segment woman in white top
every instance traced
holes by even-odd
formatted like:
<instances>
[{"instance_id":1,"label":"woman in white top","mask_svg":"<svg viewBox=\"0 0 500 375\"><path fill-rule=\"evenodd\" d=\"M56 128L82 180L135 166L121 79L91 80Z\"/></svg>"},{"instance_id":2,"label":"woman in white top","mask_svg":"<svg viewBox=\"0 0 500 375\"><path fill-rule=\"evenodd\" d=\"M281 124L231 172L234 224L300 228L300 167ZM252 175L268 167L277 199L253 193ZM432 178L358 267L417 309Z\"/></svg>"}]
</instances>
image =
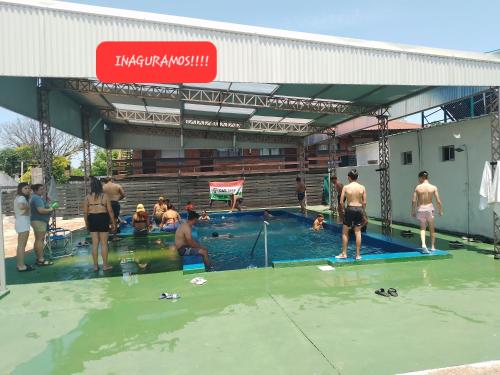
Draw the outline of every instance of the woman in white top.
<instances>
[{"instance_id":1,"label":"woman in white top","mask_svg":"<svg viewBox=\"0 0 500 375\"><path fill-rule=\"evenodd\" d=\"M30 211L29 200L31 189L28 183L19 183L17 189L17 194L14 202L15 224L15 229L18 234L17 257L17 268L19 272L25 272L35 270L32 266L25 264L24 257L30 230Z\"/></svg>"}]
</instances>

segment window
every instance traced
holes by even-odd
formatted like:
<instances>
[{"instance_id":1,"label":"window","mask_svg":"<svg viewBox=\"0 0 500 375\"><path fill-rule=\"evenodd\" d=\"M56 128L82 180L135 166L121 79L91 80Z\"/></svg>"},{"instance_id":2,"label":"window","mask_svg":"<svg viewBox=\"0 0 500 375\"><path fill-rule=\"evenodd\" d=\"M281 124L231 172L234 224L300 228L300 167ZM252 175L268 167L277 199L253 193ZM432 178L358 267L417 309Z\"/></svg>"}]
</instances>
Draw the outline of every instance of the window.
<instances>
[{"instance_id":1,"label":"window","mask_svg":"<svg viewBox=\"0 0 500 375\"><path fill-rule=\"evenodd\" d=\"M217 156L220 157L236 157L241 156L241 149L217 149Z\"/></svg>"},{"instance_id":2,"label":"window","mask_svg":"<svg viewBox=\"0 0 500 375\"><path fill-rule=\"evenodd\" d=\"M281 155L281 149L279 148L264 148L260 150L260 155L263 156L277 156Z\"/></svg>"},{"instance_id":3,"label":"window","mask_svg":"<svg viewBox=\"0 0 500 375\"><path fill-rule=\"evenodd\" d=\"M320 144L318 147L318 151L328 151L328 144Z\"/></svg>"},{"instance_id":4,"label":"window","mask_svg":"<svg viewBox=\"0 0 500 375\"><path fill-rule=\"evenodd\" d=\"M442 161L451 161L455 160L455 149L453 145L449 145L447 146L442 146Z\"/></svg>"},{"instance_id":5,"label":"window","mask_svg":"<svg viewBox=\"0 0 500 375\"><path fill-rule=\"evenodd\" d=\"M412 151L407 151L402 153L402 164L405 165L411 165L412 163Z\"/></svg>"}]
</instances>

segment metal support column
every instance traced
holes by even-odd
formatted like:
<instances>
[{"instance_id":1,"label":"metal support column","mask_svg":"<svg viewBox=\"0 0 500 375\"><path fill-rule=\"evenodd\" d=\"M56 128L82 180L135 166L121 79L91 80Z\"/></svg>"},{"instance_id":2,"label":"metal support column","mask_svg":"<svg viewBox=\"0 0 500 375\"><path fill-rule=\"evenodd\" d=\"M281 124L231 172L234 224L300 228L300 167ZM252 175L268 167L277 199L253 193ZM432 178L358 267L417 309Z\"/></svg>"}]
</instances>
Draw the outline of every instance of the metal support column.
<instances>
[{"instance_id":1,"label":"metal support column","mask_svg":"<svg viewBox=\"0 0 500 375\"><path fill-rule=\"evenodd\" d=\"M305 180L305 166L306 152L306 148L304 143L304 139L302 139L298 145L298 157L299 173L301 177Z\"/></svg>"},{"instance_id":2,"label":"metal support column","mask_svg":"<svg viewBox=\"0 0 500 375\"><path fill-rule=\"evenodd\" d=\"M491 122L491 162L498 162L500 159L500 106L499 104L500 88L493 89L493 91L489 105L489 110ZM493 234L495 259L500 259L500 218L494 211L493 216ZM493 170L500 167L494 163Z\"/></svg>"},{"instance_id":3,"label":"metal support column","mask_svg":"<svg viewBox=\"0 0 500 375\"><path fill-rule=\"evenodd\" d=\"M382 226L383 232L391 232L392 218L391 197L390 186L389 161L390 155L388 141L389 130L388 125L388 117L384 115L377 116L378 121L379 139L379 159L380 185L381 214Z\"/></svg>"},{"instance_id":4,"label":"metal support column","mask_svg":"<svg viewBox=\"0 0 500 375\"><path fill-rule=\"evenodd\" d=\"M44 81L40 78L37 81L37 96L38 118L40 129L40 157L44 183L47 189L50 185L52 174L53 148L52 145L52 130L50 125L49 106L49 90L46 86ZM57 228L55 211L53 211L52 218L49 228L53 229Z\"/></svg>"},{"instance_id":5,"label":"metal support column","mask_svg":"<svg viewBox=\"0 0 500 375\"><path fill-rule=\"evenodd\" d=\"M113 173L112 153L112 149L108 148L107 150L106 148L106 160L107 172L107 176L112 177Z\"/></svg>"},{"instance_id":6,"label":"metal support column","mask_svg":"<svg viewBox=\"0 0 500 375\"><path fill-rule=\"evenodd\" d=\"M90 118L88 112L82 109L81 114L81 120L82 142L83 161L84 177L84 193L86 197L89 191L89 180L91 172L91 168L90 141Z\"/></svg>"},{"instance_id":7,"label":"metal support column","mask_svg":"<svg viewBox=\"0 0 500 375\"><path fill-rule=\"evenodd\" d=\"M336 136L335 131L333 131L327 135L329 135L328 144L328 149L329 157L328 161L329 181L329 193L330 209L333 215L338 215L338 194L337 189L333 186L332 188L331 181L332 177L337 175L336 164L337 157L336 156Z\"/></svg>"}]
</instances>

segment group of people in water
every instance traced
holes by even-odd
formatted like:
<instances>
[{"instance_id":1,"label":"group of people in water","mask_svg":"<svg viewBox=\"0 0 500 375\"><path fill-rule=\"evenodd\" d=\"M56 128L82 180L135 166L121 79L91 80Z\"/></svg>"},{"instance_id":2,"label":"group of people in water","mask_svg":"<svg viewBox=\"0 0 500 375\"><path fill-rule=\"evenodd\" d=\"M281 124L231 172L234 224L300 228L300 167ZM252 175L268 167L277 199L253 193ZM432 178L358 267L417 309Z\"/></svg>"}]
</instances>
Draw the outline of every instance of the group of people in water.
<instances>
[{"instance_id":1,"label":"group of people in water","mask_svg":"<svg viewBox=\"0 0 500 375\"><path fill-rule=\"evenodd\" d=\"M99 179L90 177L90 191L85 197L83 203L84 221L92 239L92 248L93 270L99 271L98 249L101 245L102 270L107 271L113 268L108 263L108 241L110 233L114 240L119 240L117 233L123 220L120 216L120 201L126 196L122 187L110 178ZM24 254L31 226L35 235L36 266L48 266L54 264L49 260L44 258L44 242L50 218L54 210L58 207L56 203L49 204L45 198L45 187L39 183L30 186L26 183L19 183L14 204L14 209L16 220L15 228L18 235L17 260L17 268L20 273L35 269L30 265L25 264ZM187 220L183 223L179 213L167 198L159 197L158 201L153 207L151 220L143 204L138 204L130 222L136 236L146 235L153 229L153 222L160 231L175 232L175 246L180 256L193 255L202 255L206 267L210 267L208 250L192 238L192 227L199 221L209 221L210 218L205 210L199 215L190 201L186 203ZM353 168L348 174L349 183L343 186L334 175L332 180L334 188L337 192L339 218L343 225L342 232L342 250L336 258L343 259L347 258L347 248L350 230L354 231L356 247L355 260L361 259L360 251L361 245L361 231L368 221L365 209L367 202L366 188L358 182L358 172ZM411 214L420 222L422 253L429 253L435 250L434 210L433 199L437 202L439 215L443 213L442 205L437 187L429 183L427 171L423 171L418 174L419 183L413 192ZM302 212L306 213L306 184L301 178L297 176L296 181L297 198ZM323 214L318 214L311 229L318 231L322 229L325 220ZM230 202L231 210L240 209L241 199L233 195ZM427 248L425 239L427 226L430 229L431 249ZM264 220L268 220L272 215L265 209Z\"/></svg>"}]
</instances>

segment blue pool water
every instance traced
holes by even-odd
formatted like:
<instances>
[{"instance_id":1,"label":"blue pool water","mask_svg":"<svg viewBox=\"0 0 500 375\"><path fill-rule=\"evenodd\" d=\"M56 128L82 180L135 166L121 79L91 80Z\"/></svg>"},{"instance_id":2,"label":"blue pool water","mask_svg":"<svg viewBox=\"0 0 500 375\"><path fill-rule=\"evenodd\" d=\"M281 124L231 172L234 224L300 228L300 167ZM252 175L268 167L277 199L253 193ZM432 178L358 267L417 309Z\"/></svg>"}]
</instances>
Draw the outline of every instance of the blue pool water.
<instances>
[{"instance_id":1,"label":"blue pool water","mask_svg":"<svg viewBox=\"0 0 500 375\"><path fill-rule=\"evenodd\" d=\"M264 267L264 238L263 231L256 244L253 258L251 254L252 248L263 225L263 212L246 212L244 213L220 214L211 214L212 221L207 223L200 223L196 225L196 234L201 244L208 248L210 256L216 270L225 270L258 267ZM269 222L268 231L268 242L269 262L281 260L294 260L308 258L328 258L339 254L341 247L341 225L326 224L324 230L317 232L311 230L313 215L306 219L302 215L280 210L271 212L273 216ZM411 245L375 234L363 234L363 242L360 254L374 254L416 251ZM348 249L348 256L353 257L355 253L354 242L351 238ZM212 232L217 232L221 235L232 234L233 238L212 238Z\"/></svg>"}]
</instances>

